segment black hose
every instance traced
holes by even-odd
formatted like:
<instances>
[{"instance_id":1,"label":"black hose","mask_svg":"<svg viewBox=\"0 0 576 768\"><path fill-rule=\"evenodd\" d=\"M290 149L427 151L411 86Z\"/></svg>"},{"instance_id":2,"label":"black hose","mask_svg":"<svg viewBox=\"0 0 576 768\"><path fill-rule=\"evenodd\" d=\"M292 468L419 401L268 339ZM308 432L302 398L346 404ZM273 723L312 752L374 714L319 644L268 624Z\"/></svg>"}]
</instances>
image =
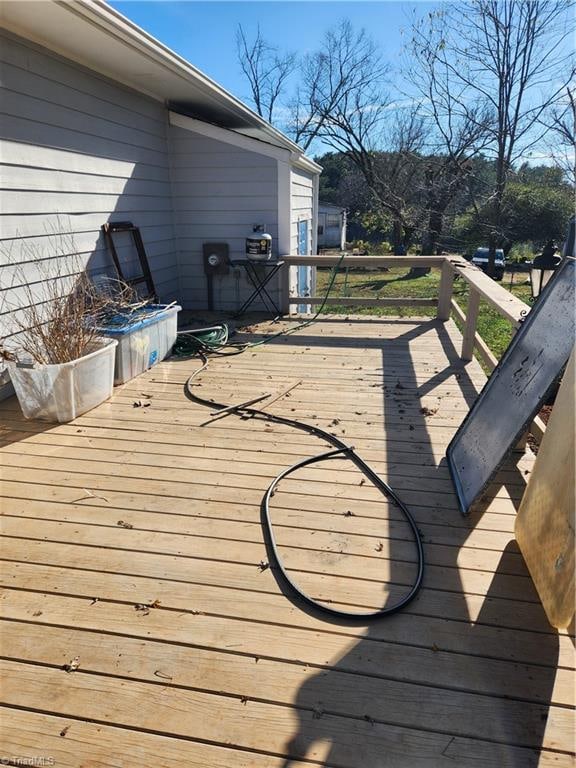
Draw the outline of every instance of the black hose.
<instances>
[{"instance_id":1,"label":"black hose","mask_svg":"<svg viewBox=\"0 0 576 768\"><path fill-rule=\"evenodd\" d=\"M419 530L409 510L393 489L356 453L353 447L347 445L336 436L314 425L310 425L287 417L271 414L252 407L238 407L237 413L247 416L289 426L319 437L334 446L333 450L302 460L279 473L269 486L262 501L263 523L266 535L270 542L275 562L282 576L290 587L302 600L316 609L337 618L371 620L391 615L401 610L412 601L421 587L424 571L424 553ZM303 467L337 457L345 454L384 496L392 500L402 512L412 532L417 552L417 571L415 580L407 595L394 605L371 612L352 612L336 609L316 600L303 591L292 579L285 568L276 543L270 512L270 499L281 480ZM204 352L199 352L203 365L188 378L185 385L186 394L193 401L213 409L222 409L230 406L200 397L192 392L192 381L208 366L208 360Z\"/></svg>"}]
</instances>

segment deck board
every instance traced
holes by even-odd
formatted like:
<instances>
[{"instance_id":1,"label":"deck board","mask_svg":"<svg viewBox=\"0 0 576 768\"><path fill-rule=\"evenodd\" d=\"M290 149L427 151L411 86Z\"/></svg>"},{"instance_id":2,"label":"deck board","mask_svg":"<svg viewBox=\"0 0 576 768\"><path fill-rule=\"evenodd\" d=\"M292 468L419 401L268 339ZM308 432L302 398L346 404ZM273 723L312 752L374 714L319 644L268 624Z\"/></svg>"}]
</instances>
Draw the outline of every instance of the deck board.
<instances>
[{"instance_id":1,"label":"deck board","mask_svg":"<svg viewBox=\"0 0 576 768\"><path fill-rule=\"evenodd\" d=\"M1 755L51 755L59 766L253 768L366 768L427 766L573 766L574 645L570 636L550 628L513 537L514 516L534 458L516 453L469 519L460 516L444 456L446 446L486 379L479 364L459 361L461 338L454 324L422 319L328 319L232 358L214 359L195 381L199 395L227 404L302 383L270 407L270 413L300 418L347 439L402 496L420 526L428 564L423 590L403 613L368 626L331 622L309 612L281 592L272 569L258 568L267 558L258 511L263 492L279 470L325 449L324 441L284 426L230 416L202 428L210 410L184 397L185 379L200 366L197 360L167 361L116 390L112 400L66 426L23 421L15 399L0 404L0 462L2 466L2 665L4 674ZM346 461L305 468L282 484L272 502L278 542L292 575L309 593L349 610L375 609L404 594L414 573L414 548L400 512L380 497ZM259 339L279 326L266 323L249 327L245 338ZM67 674L61 666L78 655L79 670Z\"/></svg>"}]
</instances>

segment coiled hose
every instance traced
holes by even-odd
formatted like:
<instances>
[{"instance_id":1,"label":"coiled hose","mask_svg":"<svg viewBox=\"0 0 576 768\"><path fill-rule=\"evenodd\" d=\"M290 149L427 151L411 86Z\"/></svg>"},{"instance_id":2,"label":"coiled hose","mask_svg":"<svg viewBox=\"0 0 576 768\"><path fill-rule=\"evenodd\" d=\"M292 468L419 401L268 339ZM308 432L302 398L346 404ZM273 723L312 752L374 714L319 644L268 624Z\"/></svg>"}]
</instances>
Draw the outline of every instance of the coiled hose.
<instances>
[{"instance_id":1,"label":"coiled hose","mask_svg":"<svg viewBox=\"0 0 576 768\"><path fill-rule=\"evenodd\" d=\"M243 406L234 410L238 414L294 428L316 436L335 446L332 450L301 460L279 473L269 486L262 500L262 519L264 531L271 548L274 562L284 581L299 598L315 609L334 618L350 620L370 621L394 614L401 610L413 600L421 587L424 573L424 554L420 533L414 519L405 504L391 487L349 446L337 437L319 427L287 417L271 414L253 407ZM416 550L416 576L407 594L395 604L375 611L365 612L352 612L334 608L311 597L292 579L283 563L274 533L270 509L270 501L280 482L300 469L310 465L342 457L349 458L372 484L401 510L412 533ZM344 254L333 270L323 302L313 317L291 328L266 337L258 342L232 344L228 343L228 330L226 325L180 332L174 352L178 356L199 356L203 365L189 377L185 385L185 391L188 398L201 405L218 410L229 408L229 405L202 398L192 391L194 379L208 367L208 354L226 355L240 354L249 348L267 343L280 336L287 335L312 324L316 320L326 304L338 270L343 260Z\"/></svg>"},{"instance_id":2,"label":"coiled hose","mask_svg":"<svg viewBox=\"0 0 576 768\"><path fill-rule=\"evenodd\" d=\"M332 444L334 449L300 461L279 473L267 489L262 502L263 526L272 550L273 559L285 582L305 603L330 616L342 619L371 620L391 615L401 610L413 600L421 586L424 572L424 556L422 543L418 527L409 510L393 489L349 446L337 437L319 427L286 417L268 413L252 407L240 407L236 412L240 414L295 428L316 436ZM415 579L408 593L399 601L391 606L371 612L350 612L334 608L316 600L301 589L290 576L285 567L276 542L270 510L270 500L281 481L301 468L320 462L343 457L349 458L383 495L394 503L402 512L411 530L415 543L417 558ZM208 360L204 352L198 352L203 365L190 376L185 385L187 396L196 403L217 410L230 406L200 397L192 391L193 381L208 366Z\"/></svg>"}]
</instances>

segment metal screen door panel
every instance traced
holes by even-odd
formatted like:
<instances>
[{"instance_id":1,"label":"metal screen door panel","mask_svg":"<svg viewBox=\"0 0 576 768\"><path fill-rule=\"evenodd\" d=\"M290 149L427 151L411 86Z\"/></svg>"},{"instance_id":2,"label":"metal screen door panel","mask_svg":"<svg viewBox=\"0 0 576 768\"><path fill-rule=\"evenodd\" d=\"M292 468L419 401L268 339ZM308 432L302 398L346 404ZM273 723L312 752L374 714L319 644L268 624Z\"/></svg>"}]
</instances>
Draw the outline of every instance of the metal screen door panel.
<instances>
[{"instance_id":1,"label":"metal screen door panel","mask_svg":"<svg viewBox=\"0 0 576 768\"><path fill-rule=\"evenodd\" d=\"M297 266L297 288L299 296L309 296L311 285L311 268L306 266ZM308 244L308 220L300 220L298 223L298 255L308 255L309 251ZM298 307L298 313L305 313L309 311L309 305L301 304Z\"/></svg>"},{"instance_id":2,"label":"metal screen door panel","mask_svg":"<svg viewBox=\"0 0 576 768\"><path fill-rule=\"evenodd\" d=\"M473 503L482 493L505 458L518 441L542 406L550 389L561 373L568 360L575 342L575 260L566 258L521 326L448 447L446 455L462 512L467 515Z\"/></svg>"}]
</instances>

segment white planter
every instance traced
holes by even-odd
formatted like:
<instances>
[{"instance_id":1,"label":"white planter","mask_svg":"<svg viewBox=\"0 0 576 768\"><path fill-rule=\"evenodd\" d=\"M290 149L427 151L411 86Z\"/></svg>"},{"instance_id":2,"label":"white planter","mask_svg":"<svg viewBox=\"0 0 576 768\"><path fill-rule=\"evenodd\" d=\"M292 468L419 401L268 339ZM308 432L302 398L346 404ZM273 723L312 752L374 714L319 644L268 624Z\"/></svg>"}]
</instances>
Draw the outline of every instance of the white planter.
<instances>
[{"instance_id":1,"label":"white planter","mask_svg":"<svg viewBox=\"0 0 576 768\"><path fill-rule=\"evenodd\" d=\"M115 340L104 339L98 344L98 348L79 359L61 364L27 366L12 362L8 363L11 379L25 418L57 422L69 422L105 401L111 396L113 389L115 349L117 344Z\"/></svg>"}]
</instances>

